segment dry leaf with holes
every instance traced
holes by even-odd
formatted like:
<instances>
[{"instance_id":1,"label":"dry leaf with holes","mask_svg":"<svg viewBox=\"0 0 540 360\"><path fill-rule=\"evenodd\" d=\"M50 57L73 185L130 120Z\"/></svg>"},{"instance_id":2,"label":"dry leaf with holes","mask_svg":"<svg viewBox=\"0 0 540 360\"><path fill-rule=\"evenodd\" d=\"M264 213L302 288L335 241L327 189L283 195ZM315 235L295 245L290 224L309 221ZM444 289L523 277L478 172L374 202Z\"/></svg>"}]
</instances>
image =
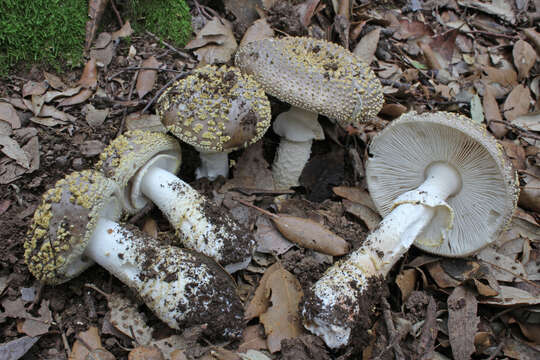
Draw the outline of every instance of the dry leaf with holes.
<instances>
[{"instance_id":1,"label":"dry leaf with holes","mask_svg":"<svg viewBox=\"0 0 540 360\"><path fill-rule=\"evenodd\" d=\"M134 337L138 344L147 345L152 339L152 330L146 323L146 319L143 314L137 311L137 306L128 299L117 293L113 293L107 298L110 311L110 322L115 328L130 338Z\"/></svg>"},{"instance_id":2,"label":"dry leaf with holes","mask_svg":"<svg viewBox=\"0 0 540 360\"><path fill-rule=\"evenodd\" d=\"M268 278L276 271L282 267L277 263L275 263L267 269L260 281L258 286L253 297L247 306L245 312L244 317L246 320L250 320L254 318L259 316L267 310L270 305L270 302L266 292Z\"/></svg>"},{"instance_id":3,"label":"dry leaf with holes","mask_svg":"<svg viewBox=\"0 0 540 360\"><path fill-rule=\"evenodd\" d=\"M17 129L21 127L21 122L19 117L14 107L10 104L6 102L0 102L0 120L9 123L12 129Z\"/></svg>"},{"instance_id":4,"label":"dry leaf with holes","mask_svg":"<svg viewBox=\"0 0 540 360\"><path fill-rule=\"evenodd\" d=\"M140 99L142 98L153 89L157 76L157 71L149 69L140 70L137 78L136 87L137 92ZM161 64L154 56L150 57L142 62L141 67L146 68L158 69Z\"/></svg>"},{"instance_id":5,"label":"dry leaf with holes","mask_svg":"<svg viewBox=\"0 0 540 360\"><path fill-rule=\"evenodd\" d=\"M200 30L195 39L191 40L185 47L184 49L193 50L201 64L199 65L212 64L219 64L229 62L237 47L237 43L232 30L232 25L229 21L215 17L210 21Z\"/></svg>"},{"instance_id":6,"label":"dry leaf with holes","mask_svg":"<svg viewBox=\"0 0 540 360\"><path fill-rule=\"evenodd\" d=\"M511 121L527 113L530 105L531 99L531 95L529 89L523 85L519 84L513 89L506 99L503 106L503 111L504 115L507 120Z\"/></svg>"},{"instance_id":7,"label":"dry leaf with holes","mask_svg":"<svg viewBox=\"0 0 540 360\"><path fill-rule=\"evenodd\" d=\"M477 301L472 291L465 287L459 286L453 290L447 301L448 307L448 326L449 338L454 358L459 359L469 359L472 353L475 351L474 340L480 318L476 316L477 310Z\"/></svg>"},{"instance_id":8,"label":"dry leaf with holes","mask_svg":"<svg viewBox=\"0 0 540 360\"><path fill-rule=\"evenodd\" d=\"M299 312L299 304L303 294L301 286L298 280L288 271L278 265L278 267L268 278L266 282L266 294L270 299L271 305L266 312L260 315L260 321L264 326L267 339L268 348L272 354L281 350L281 340L289 338L294 338L300 336L304 332Z\"/></svg>"},{"instance_id":9,"label":"dry leaf with holes","mask_svg":"<svg viewBox=\"0 0 540 360\"><path fill-rule=\"evenodd\" d=\"M514 64L518 71L518 76L520 80L527 78L531 69L534 65L537 59L537 55L535 51L531 45L527 42L520 39L514 45L512 53L513 55Z\"/></svg>"}]
</instances>

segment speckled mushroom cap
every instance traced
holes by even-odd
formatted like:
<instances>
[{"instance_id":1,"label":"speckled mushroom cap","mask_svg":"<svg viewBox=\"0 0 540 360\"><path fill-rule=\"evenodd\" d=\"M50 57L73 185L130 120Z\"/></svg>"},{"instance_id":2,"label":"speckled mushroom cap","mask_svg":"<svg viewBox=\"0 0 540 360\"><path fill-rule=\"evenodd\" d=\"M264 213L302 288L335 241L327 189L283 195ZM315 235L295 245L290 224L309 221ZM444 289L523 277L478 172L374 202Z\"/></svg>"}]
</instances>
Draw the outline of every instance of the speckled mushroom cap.
<instances>
[{"instance_id":1,"label":"speckled mushroom cap","mask_svg":"<svg viewBox=\"0 0 540 360\"><path fill-rule=\"evenodd\" d=\"M384 101L380 82L368 65L343 47L323 40L304 37L288 37L279 39L265 39L251 42L239 48L236 54L235 63L243 72L253 75L267 93L289 104L320 114L337 121L343 126L369 120L379 112Z\"/></svg>"},{"instance_id":2,"label":"speckled mushroom cap","mask_svg":"<svg viewBox=\"0 0 540 360\"><path fill-rule=\"evenodd\" d=\"M100 155L100 159L94 168L106 175L105 176L114 180L120 185L123 190L123 198L125 210L129 213L135 213L146 205L148 200L140 195L137 190L134 194L132 186L135 186L132 181L134 176L140 168L144 166L148 161L156 156L161 154L168 155L165 160L160 163L160 166L172 173L176 174L180 168L181 162L181 150L178 141L174 138L162 133L139 130L133 130L120 135L109 144Z\"/></svg>"},{"instance_id":3,"label":"speckled mushroom cap","mask_svg":"<svg viewBox=\"0 0 540 360\"><path fill-rule=\"evenodd\" d=\"M389 125L374 138L370 146L371 157L367 161L366 172L369 191L374 202L381 215L386 216L397 204L393 202L404 193L415 189L424 182L427 168L433 163L442 162L452 165L461 178L461 190L445 200L454 212L453 226L442 243L432 244L416 241L415 245L425 251L446 256L467 256L496 240L503 229L508 225L516 206L519 193L517 178L509 160L505 157L502 147L487 131L483 125L475 123L466 117L451 113L441 112L419 114L412 112L403 115Z\"/></svg>"},{"instance_id":4,"label":"speckled mushroom cap","mask_svg":"<svg viewBox=\"0 0 540 360\"><path fill-rule=\"evenodd\" d=\"M162 123L178 138L204 152L219 152L232 151L256 142L264 135L270 125L271 119L270 104L264 92L251 76L242 74L237 68L224 66L219 67L208 65L195 70L190 76L176 82L161 95L156 106L158 115L162 118Z\"/></svg>"},{"instance_id":5,"label":"speckled mushroom cap","mask_svg":"<svg viewBox=\"0 0 540 360\"><path fill-rule=\"evenodd\" d=\"M92 265L93 261L82 256L88 242L100 216L105 216L109 219L114 221L120 218L121 214L120 191L116 183L95 171L86 170L81 172L75 172L58 181L54 187L43 194L41 203L36 210L24 244L25 251L24 255L26 263L31 273L42 282L49 284L59 284L72 279Z\"/></svg>"}]
</instances>

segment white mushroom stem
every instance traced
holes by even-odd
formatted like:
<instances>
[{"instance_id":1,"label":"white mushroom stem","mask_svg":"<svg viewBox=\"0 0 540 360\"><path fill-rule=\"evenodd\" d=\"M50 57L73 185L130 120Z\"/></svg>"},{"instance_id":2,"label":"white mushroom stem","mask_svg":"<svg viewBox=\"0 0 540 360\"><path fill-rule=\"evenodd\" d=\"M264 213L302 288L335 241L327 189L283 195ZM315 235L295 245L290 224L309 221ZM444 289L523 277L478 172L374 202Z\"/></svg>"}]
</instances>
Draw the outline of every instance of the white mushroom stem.
<instances>
[{"instance_id":1,"label":"white mushroom stem","mask_svg":"<svg viewBox=\"0 0 540 360\"><path fill-rule=\"evenodd\" d=\"M317 120L317 113L305 110L295 106L291 106L290 110L279 114L274 122L273 127L275 133L282 137L274 160L272 169L274 184L276 189L288 189L291 187L299 185L299 178L310 156L312 143L313 139L320 140L324 139L324 134L322 128Z\"/></svg>"},{"instance_id":2,"label":"white mushroom stem","mask_svg":"<svg viewBox=\"0 0 540 360\"><path fill-rule=\"evenodd\" d=\"M200 153L201 165L196 171L196 178L198 179L206 177L211 181L215 180L217 177L222 176L228 179L229 171L228 152L206 152L199 150Z\"/></svg>"},{"instance_id":3,"label":"white mushroom stem","mask_svg":"<svg viewBox=\"0 0 540 360\"><path fill-rule=\"evenodd\" d=\"M226 337L235 336L237 325L233 322L229 324L219 324L215 307L223 308L224 313L236 311L233 304L238 300L222 298L226 296L235 296L234 284L217 290L215 284L227 277L217 266L209 267L208 260L201 255L170 246L161 246L158 241L126 228L113 221L101 217L98 221L85 250L84 255L92 259L140 295L150 309L163 321L172 328L179 329L192 321L216 322L212 326L216 329L218 334ZM229 314L231 321L242 314Z\"/></svg>"},{"instance_id":4,"label":"white mushroom stem","mask_svg":"<svg viewBox=\"0 0 540 360\"><path fill-rule=\"evenodd\" d=\"M426 179L422 185L415 190L405 193L394 202L395 206L391 213L384 218L377 229L367 237L363 246L355 251L345 260L337 263L326 271L322 278L313 285L311 298L307 300L303 311L305 328L322 337L329 347L337 348L348 344L354 323L360 312L370 309L360 309L358 297L369 291L369 279L375 277L385 277L394 265L409 248L429 227L438 227L439 236L444 236L445 231L452 226L452 209L443 201L459 190L461 186L460 176L452 166L441 163L436 163L428 168ZM341 322L337 319L343 319L345 313L345 318L354 320Z\"/></svg>"},{"instance_id":5,"label":"white mushroom stem","mask_svg":"<svg viewBox=\"0 0 540 360\"><path fill-rule=\"evenodd\" d=\"M225 265L225 270L231 273L247 267L251 259L251 251L254 244L242 243L239 236L239 226L228 216L210 219L205 214L205 206L215 206L207 200L189 185L173 174L159 166L159 156L157 156L140 170L134 181L134 187L140 187L140 191L152 201L163 213L180 236L185 247L198 251ZM230 258L224 258L224 251L225 247L239 255L246 255L232 263Z\"/></svg>"}]
</instances>

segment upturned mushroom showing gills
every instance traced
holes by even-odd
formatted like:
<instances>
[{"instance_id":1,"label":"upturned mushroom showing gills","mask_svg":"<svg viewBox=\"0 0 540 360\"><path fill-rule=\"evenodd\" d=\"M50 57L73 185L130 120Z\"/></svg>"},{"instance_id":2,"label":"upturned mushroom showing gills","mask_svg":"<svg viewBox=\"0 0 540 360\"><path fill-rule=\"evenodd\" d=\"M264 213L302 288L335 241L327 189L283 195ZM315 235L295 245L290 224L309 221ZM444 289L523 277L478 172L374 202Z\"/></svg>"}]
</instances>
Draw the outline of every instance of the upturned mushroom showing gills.
<instances>
[{"instance_id":1,"label":"upturned mushroom showing gills","mask_svg":"<svg viewBox=\"0 0 540 360\"><path fill-rule=\"evenodd\" d=\"M375 291L374 284L384 278L393 266L412 244L430 253L452 257L468 256L496 240L511 218L516 205L519 191L515 173L503 153L502 148L484 127L465 117L443 112L419 114L412 112L402 116L384 129L372 140L366 171L369 191L378 210L384 217L378 228L368 236L363 245L345 259L334 264L312 288L303 308L304 325L312 332L321 336L329 347L336 348L346 345L359 325L357 320L370 312L368 299Z\"/></svg>"},{"instance_id":2,"label":"upturned mushroom showing gills","mask_svg":"<svg viewBox=\"0 0 540 360\"><path fill-rule=\"evenodd\" d=\"M114 140L104 149L95 168L117 182L123 191L124 206L128 212L133 213L143 208L149 199L157 206L168 219L177 234L177 238L185 247L202 253L212 258L224 266L227 271L231 273L244 268L249 264L255 245L255 241L251 233L233 219L226 210L217 206L175 175L181 164L181 152L178 142L175 138L162 133L137 130L127 132Z\"/></svg>"},{"instance_id":3,"label":"upturned mushroom showing gills","mask_svg":"<svg viewBox=\"0 0 540 360\"><path fill-rule=\"evenodd\" d=\"M310 156L312 141L324 139L324 133L317 119L319 113L344 126L353 125L359 122L367 121L378 113L383 103L382 89L379 81L368 65L344 48L335 44L312 38L290 37L279 39L265 39L251 42L239 47L235 57L235 64L245 73L252 75L261 85L267 93L291 105L290 110L279 114L274 122L273 129L281 138L273 164L273 175L275 187L279 189L287 189L294 186L298 186L301 173Z\"/></svg>"},{"instance_id":4,"label":"upturned mushroom showing gills","mask_svg":"<svg viewBox=\"0 0 540 360\"><path fill-rule=\"evenodd\" d=\"M123 226L115 222L121 217L122 207L118 185L98 172L88 170L69 174L43 195L41 203L35 212L25 244L25 260L31 273L42 282L53 285L65 282L77 276L96 262L141 296L148 307L163 321L171 327L177 329L207 323L207 335L225 338L235 338L240 335L242 323L242 306L234 284L227 273L209 258L201 254L171 246L162 246L157 240L145 235L136 229Z\"/></svg>"},{"instance_id":5,"label":"upturned mushroom showing gills","mask_svg":"<svg viewBox=\"0 0 540 360\"><path fill-rule=\"evenodd\" d=\"M201 166L196 172L197 178L206 177L214 181L219 175L227 177L229 172L228 153L256 142L264 135L270 125L271 117L269 101L264 92L251 76L242 74L237 68L225 66L219 67L208 65L195 70L191 75L172 84L160 97L156 105L157 113L161 118L164 125L172 134L181 140L193 146L200 152Z\"/></svg>"}]
</instances>

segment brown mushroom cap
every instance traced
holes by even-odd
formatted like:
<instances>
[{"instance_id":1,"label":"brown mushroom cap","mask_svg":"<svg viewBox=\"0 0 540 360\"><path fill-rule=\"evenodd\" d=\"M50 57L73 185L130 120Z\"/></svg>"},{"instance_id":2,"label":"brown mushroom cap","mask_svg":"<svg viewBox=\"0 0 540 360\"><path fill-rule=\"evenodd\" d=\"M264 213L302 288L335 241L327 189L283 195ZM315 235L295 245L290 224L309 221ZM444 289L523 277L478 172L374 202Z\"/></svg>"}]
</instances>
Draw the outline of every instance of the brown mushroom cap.
<instances>
[{"instance_id":1,"label":"brown mushroom cap","mask_svg":"<svg viewBox=\"0 0 540 360\"><path fill-rule=\"evenodd\" d=\"M224 66L219 67L208 65L194 71L194 73L176 82L165 91L160 97L157 104L157 113L162 119L163 124L178 138L202 151L209 152L219 152L230 151L247 146L259 140L269 127L271 119L270 104L264 92L251 76L244 75L237 68Z\"/></svg>"},{"instance_id":2,"label":"brown mushroom cap","mask_svg":"<svg viewBox=\"0 0 540 360\"><path fill-rule=\"evenodd\" d=\"M41 203L36 210L24 244L25 252L25 260L31 273L38 279L49 284L59 284L74 278L94 263L90 259L82 258L83 253L100 216L104 215L111 220L117 220L121 214L121 205L118 199L120 195L117 184L112 180L108 179L98 172L86 170L81 172L75 172L58 181L54 187L43 194Z\"/></svg>"},{"instance_id":3,"label":"brown mushroom cap","mask_svg":"<svg viewBox=\"0 0 540 360\"><path fill-rule=\"evenodd\" d=\"M133 213L145 206L147 202L143 197L138 194L132 194L132 185L131 181L138 170L146 164L151 159L158 155L163 154L171 155L170 161L161 165L171 173L176 174L180 168L181 162L181 150L178 141L173 137L162 133L139 130L135 130L127 132L113 140L103 151L100 155L100 159L94 168L101 172L107 177L116 181L123 189L123 197L125 208L129 213Z\"/></svg>"},{"instance_id":4,"label":"brown mushroom cap","mask_svg":"<svg viewBox=\"0 0 540 360\"><path fill-rule=\"evenodd\" d=\"M269 94L292 105L321 114L339 122L343 126L369 120L379 112L384 101L380 82L368 65L343 47L323 40L303 37L288 37L279 39L265 39L251 42L239 48L236 54L235 63L242 71L253 76Z\"/></svg>"},{"instance_id":5,"label":"brown mushroom cap","mask_svg":"<svg viewBox=\"0 0 540 360\"><path fill-rule=\"evenodd\" d=\"M496 240L511 219L517 203L519 188L515 172L505 156L501 145L489 134L484 126L457 114L442 112L419 114L412 112L403 115L389 125L374 138L370 146L371 157L367 160L366 173L370 194L381 215L385 216L397 205L393 202L402 194L417 188L424 182L427 170L430 165L438 162L448 164L456 170L461 178L462 188L446 200L454 212L453 226L442 243L432 244L415 242L415 245L425 251L446 256L464 256L472 253Z\"/></svg>"}]
</instances>

